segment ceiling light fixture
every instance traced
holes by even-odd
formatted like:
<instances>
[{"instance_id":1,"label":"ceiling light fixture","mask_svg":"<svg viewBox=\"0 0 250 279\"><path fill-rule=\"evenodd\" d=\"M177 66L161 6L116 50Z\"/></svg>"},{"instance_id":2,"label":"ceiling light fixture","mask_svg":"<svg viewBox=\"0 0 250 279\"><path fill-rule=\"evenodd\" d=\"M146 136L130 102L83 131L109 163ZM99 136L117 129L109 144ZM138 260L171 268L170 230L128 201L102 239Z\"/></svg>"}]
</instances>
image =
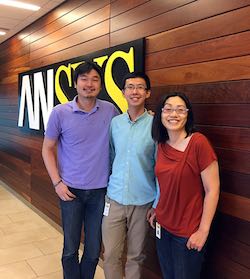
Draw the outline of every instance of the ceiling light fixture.
<instances>
[{"instance_id":1,"label":"ceiling light fixture","mask_svg":"<svg viewBox=\"0 0 250 279\"><path fill-rule=\"evenodd\" d=\"M19 8L31 10L36 11L40 9L40 7L36 5L26 3L18 1L14 1L8 0L10 1L0 0L0 4L3 5Z\"/></svg>"}]
</instances>

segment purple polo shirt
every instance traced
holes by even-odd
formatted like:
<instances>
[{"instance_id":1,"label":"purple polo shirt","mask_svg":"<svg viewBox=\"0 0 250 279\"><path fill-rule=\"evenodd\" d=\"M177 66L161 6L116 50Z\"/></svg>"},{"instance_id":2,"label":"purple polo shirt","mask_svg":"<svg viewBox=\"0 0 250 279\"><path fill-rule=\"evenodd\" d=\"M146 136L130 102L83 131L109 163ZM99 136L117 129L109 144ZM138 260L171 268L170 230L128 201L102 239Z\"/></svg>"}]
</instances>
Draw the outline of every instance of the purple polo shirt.
<instances>
[{"instance_id":1,"label":"purple polo shirt","mask_svg":"<svg viewBox=\"0 0 250 279\"><path fill-rule=\"evenodd\" d=\"M75 96L73 100L65 104L56 105L51 113L49 119L45 133L46 138L58 140L58 163L59 173L65 184L71 187L79 189L94 189L107 187L108 178L110 173L109 152L109 130L111 119L119 113L114 105L106 101L97 99L95 107L89 112L85 112L78 107Z\"/></svg>"}]
</instances>

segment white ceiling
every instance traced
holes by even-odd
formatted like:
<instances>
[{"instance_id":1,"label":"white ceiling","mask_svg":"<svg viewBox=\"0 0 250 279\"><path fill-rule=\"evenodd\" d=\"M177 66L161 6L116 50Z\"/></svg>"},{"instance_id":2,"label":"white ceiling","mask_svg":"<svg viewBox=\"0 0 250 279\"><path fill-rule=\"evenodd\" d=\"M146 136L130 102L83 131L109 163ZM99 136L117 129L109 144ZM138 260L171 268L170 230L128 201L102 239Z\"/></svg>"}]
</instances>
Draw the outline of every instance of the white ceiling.
<instances>
[{"instance_id":1,"label":"white ceiling","mask_svg":"<svg viewBox=\"0 0 250 279\"><path fill-rule=\"evenodd\" d=\"M32 23L41 17L60 4L66 0L19 0L22 2L37 5L41 7L38 11L33 11L17 8L0 5L0 29L7 29L6 35L0 37L0 44L23 29L24 28Z\"/></svg>"}]
</instances>

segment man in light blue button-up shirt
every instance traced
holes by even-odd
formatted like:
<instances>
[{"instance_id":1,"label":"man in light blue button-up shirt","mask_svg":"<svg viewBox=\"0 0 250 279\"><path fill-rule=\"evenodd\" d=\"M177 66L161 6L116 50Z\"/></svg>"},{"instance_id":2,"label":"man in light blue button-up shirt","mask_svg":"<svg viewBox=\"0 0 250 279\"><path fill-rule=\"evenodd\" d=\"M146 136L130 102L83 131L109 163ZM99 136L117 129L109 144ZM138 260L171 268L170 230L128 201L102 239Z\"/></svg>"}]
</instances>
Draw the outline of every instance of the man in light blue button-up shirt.
<instances>
[{"instance_id":1,"label":"man in light blue button-up shirt","mask_svg":"<svg viewBox=\"0 0 250 279\"><path fill-rule=\"evenodd\" d=\"M110 133L112 172L109 179L102 229L104 248L104 270L106 279L123 279L122 260L122 255L125 242L125 238L127 238L127 261L125 267L125 279L137 279L141 278L140 268L145 257L143 250L148 229L148 225L146 219L147 212L151 208L156 196L156 186L154 173L155 157L155 144L151 136L151 129L153 117L149 115L145 108L145 101L150 95L150 82L148 77L142 73L132 73L125 76L123 84L123 92L128 104L128 111L114 118L111 123Z\"/></svg>"}]
</instances>

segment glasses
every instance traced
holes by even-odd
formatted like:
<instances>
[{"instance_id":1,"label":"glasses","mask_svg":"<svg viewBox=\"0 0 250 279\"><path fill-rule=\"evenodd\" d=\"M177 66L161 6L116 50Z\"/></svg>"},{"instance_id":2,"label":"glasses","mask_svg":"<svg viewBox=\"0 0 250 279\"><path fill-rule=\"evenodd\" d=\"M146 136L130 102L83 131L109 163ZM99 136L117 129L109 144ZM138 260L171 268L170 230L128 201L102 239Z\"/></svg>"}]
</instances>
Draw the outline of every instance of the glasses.
<instances>
[{"instance_id":1,"label":"glasses","mask_svg":"<svg viewBox=\"0 0 250 279\"><path fill-rule=\"evenodd\" d=\"M148 89L143 85L138 84L140 85L133 85L131 84L124 87L124 89L128 91L134 91L135 89L139 91L144 91Z\"/></svg>"},{"instance_id":2,"label":"glasses","mask_svg":"<svg viewBox=\"0 0 250 279\"><path fill-rule=\"evenodd\" d=\"M166 106L162 108L162 112L169 115L170 113L171 115L174 111L179 115L186 115L189 110L190 109L188 109L184 107L178 107L174 108L167 106Z\"/></svg>"}]
</instances>

